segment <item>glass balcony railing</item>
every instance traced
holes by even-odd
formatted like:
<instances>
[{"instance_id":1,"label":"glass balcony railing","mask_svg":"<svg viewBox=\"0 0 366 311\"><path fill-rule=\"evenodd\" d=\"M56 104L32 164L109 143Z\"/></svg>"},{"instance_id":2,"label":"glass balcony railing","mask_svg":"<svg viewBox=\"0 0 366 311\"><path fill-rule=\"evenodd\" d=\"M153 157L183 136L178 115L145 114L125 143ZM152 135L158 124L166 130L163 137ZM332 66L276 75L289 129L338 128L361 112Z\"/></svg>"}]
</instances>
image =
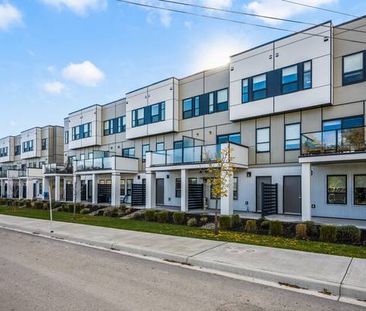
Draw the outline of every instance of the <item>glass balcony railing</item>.
<instances>
[{"instance_id":1,"label":"glass balcony railing","mask_svg":"<svg viewBox=\"0 0 366 311\"><path fill-rule=\"evenodd\" d=\"M195 164L208 162L216 159L220 157L221 153L221 145L208 145L204 146L200 146L188 147L174 149L151 152L151 166L164 166L168 165L189 164Z\"/></svg>"},{"instance_id":2,"label":"glass balcony railing","mask_svg":"<svg viewBox=\"0 0 366 311\"><path fill-rule=\"evenodd\" d=\"M366 152L366 127L356 127L354 128L342 129L334 130L305 133L301 135L301 153L303 156L307 156L327 154L337 154L359 152Z\"/></svg>"},{"instance_id":3,"label":"glass balcony railing","mask_svg":"<svg viewBox=\"0 0 366 311\"><path fill-rule=\"evenodd\" d=\"M76 171L81 171L102 170L111 170L113 166L113 158L111 157L104 157L102 158L88 159L82 160L78 160L74 161L74 164Z\"/></svg>"},{"instance_id":4,"label":"glass balcony railing","mask_svg":"<svg viewBox=\"0 0 366 311\"><path fill-rule=\"evenodd\" d=\"M48 164L44 166L44 173L47 174L71 174L73 173L73 169L72 165L62 166L58 166L55 164Z\"/></svg>"}]
</instances>

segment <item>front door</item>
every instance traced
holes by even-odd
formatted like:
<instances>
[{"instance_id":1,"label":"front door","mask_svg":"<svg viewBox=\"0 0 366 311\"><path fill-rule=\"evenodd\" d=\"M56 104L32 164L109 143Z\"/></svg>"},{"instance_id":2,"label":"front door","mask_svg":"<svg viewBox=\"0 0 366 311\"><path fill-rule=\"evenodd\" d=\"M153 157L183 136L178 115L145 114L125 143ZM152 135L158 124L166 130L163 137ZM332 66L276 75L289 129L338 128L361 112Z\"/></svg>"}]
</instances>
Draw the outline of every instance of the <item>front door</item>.
<instances>
[{"instance_id":1,"label":"front door","mask_svg":"<svg viewBox=\"0 0 366 311\"><path fill-rule=\"evenodd\" d=\"M270 176L257 176L256 179L256 210L257 212L261 212L262 210L262 183L269 184L273 183L272 182L272 177Z\"/></svg>"},{"instance_id":2,"label":"front door","mask_svg":"<svg viewBox=\"0 0 366 311\"><path fill-rule=\"evenodd\" d=\"M160 179L156 179L156 205L164 205L164 179L160 178L162 179L158 178Z\"/></svg>"},{"instance_id":3,"label":"front door","mask_svg":"<svg viewBox=\"0 0 366 311\"><path fill-rule=\"evenodd\" d=\"M284 176L283 185L283 213L286 214L301 214L301 176Z\"/></svg>"}]
</instances>

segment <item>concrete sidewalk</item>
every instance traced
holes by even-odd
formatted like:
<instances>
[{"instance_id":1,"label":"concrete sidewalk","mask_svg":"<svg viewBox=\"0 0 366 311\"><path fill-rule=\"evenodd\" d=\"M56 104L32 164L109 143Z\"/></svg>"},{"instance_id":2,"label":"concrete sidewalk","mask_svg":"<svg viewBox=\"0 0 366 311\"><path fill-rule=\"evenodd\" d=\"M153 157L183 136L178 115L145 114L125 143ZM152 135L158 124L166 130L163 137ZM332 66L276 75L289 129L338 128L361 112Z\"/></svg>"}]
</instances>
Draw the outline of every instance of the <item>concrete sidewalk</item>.
<instances>
[{"instance_id":1,"label":"concrete sidewalk","mask_svg":"<svg viewBox=\"0 0 366 311\"><path fill-rule=\"evenodd\" d=\"M25 232L47 236L109 249L117 250L133 254L146 256L215 270L284 285L293 288L300 288L332 295L336 299L346 300L354 299L361 303L366 301L366 260L346 257L327 255L249 245L213 241L139 232L60 222L53 222L52 228L54 232L50 233L49 221L28 218L0 215L0 228L20 230Z\"/></svg>"}]
</instances>

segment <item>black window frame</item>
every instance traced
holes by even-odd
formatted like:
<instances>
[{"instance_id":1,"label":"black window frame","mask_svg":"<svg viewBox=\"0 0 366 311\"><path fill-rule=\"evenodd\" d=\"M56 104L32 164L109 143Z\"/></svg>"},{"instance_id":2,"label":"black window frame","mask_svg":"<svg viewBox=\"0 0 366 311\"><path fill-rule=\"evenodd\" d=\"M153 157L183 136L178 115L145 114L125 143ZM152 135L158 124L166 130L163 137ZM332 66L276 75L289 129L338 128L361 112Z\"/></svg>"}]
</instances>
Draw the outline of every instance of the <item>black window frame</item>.
<instances>
[{"instance_id":1,"label":"black window frame","mask_svg":"<svg viewBox=\"0 0 366 311\"><path fill-rule=\"evenodd\" d=\"M263 74L256 75L252 77L251 89L252 97L253 101L256 101L264 99L268 97L268 84L267 80L268 76L267 73L261 73ZM258 90L254 90L254 79L261 76L264 76L265 78L265 87ZM255 98L255 94L258 93L263 92L264 90L264 95L263 97Z\"/></svg>"},{"instance_id":2,"label":"black window frame","mask_svg":"<svg viewBox=\"0 0 366 311\"><path fill-rule=\"evenodd\" d=\"M14 155L16 156L21 155L21 145L15 145L14 150Z\"/></svg>"},{"instance_id":3,"label":"black window frame","mask_svg":"<svg viewBox=\"0 0 366 311\"><path fill-rule=\"evenodd\" d=\"M301 148L301 122L293 122L295 123L291 123L285 124L284 129L284 147L285 151L293 151L300 150ZM293 125L298 125L299 127L299 137L295 139L288 139L286 136L286 130L287 126L295 126ZM299 147L297 148L287 148L287 142L289 142L290 141L298 141L299 143Z\"/></svg>"},{"instance_id":4,"label":"black window frame","mask_svg":"<svg viewBox=\"0 0 366 311\"><path fill-rule=\"evenodd\" d=\"M156 151L161 151L165 150L165 142L156 142ZM163 145L163 149L159 149L158 146L159 145Z\"/></svg>"},{"instance_id":5,"label":"black window frame","mask_svg":"<svg viewBox=\"0 0 366 311\"><path fill-rule=\"evenodd\" d=\"M47 150L48 145L47 140L48 142L47 138L43 138L41 141L41 147L42 151Z\"/></svg>"},{"instance_id":6,"label":"black window frame","mask_svg":"<svg viewBox=\"0 0 366 311\"><path fill-rule=\"evenodd\" d=\"M281 69L281 94L287 94L297 92L299 91L299 68L298 64L293 65L282 68ZM284 70L291 68L294 67L296 68L296 75L297 79L294 81L284 83L283 80L284 76L283 75ZM285 88L292 85L296 86L296 89L293 89L285 90Z\"/></svg>"},{"instance_id":7,"label":"black window frame","mask_svg":"<svg viewBox=\"0 0 366 311\"><path fill-rule=\"evenodd\" d=\"M143 144L142 147L142 161L145 162L146 160L146 154L149 150L150 152L150 144ZM147 149L145 152L144 149L146 146L147 148Z\"/></svg>"},{"instance_id":8,"label":"black window frame","mask_svg":"<svg viewBox=\"0 0 366 311\"><path fill-rule=\"evenodd\" d=\"M366 179L366 174L354 174L353 177L353 201L354 205L363 206L365 206L366 204L366 200L365 203L356 203L356 177L365 177Z\"/></svg>"},{"instance_id":9,"label":"black window frame","mask_svg":"<svg viewBox=\"0 0 366 311\"><path fill-rule=\"evenodd\" d=\"M176 178L175 181L175 197L177 198L181 198L181 178ZM178 186L179 184L179 188Z\"/></svg>"},{"instance_id":10,"label":"black window frame","mask_svg":"<svg viewBox=\"0 0 366 311\"><path fill-rule=\"evenodd\" d=\"M214 101L214 108L215 112L219 112L226 111L228 110L229 96L229 92L228 88L225 88L215 91ZM226 101L222 102L219 102L218 100L218 96L219 92L224 92L222 91L226 91ZM216 96L216 100L215 99ZM222 108L223 107L225 108Z\"/></svg>"},{"instance_id":11,"label":"black window frame","mask_svg":"<svg viewBox=\"0 0 366 311\"><path fill-rule=\"evenodd\" d=\"M238 177L233 177L233 200L238 200L239 196L239 181Z\"/></svg>"},{"instance_id":12,"label":"black window frame","mask_svg":"<svg viewBox=\"0 0 366 311\"><path fill-rule=\"evenodd\" d=\"M67 130L66 132L65 130L64 137L64 144L69 144L69 130Z\"/></svg>"},{"instance_id":13,"label":"black window frame","mask_svg":"<svg viewBox=\"0 0 366 311\"><path fill-rule=\"evenodd\" d=\"M366 51L364 50L365 51L360 51L350 54L342 56L342 86L346 86L358 83L362 83L362 82L366 81ZM353 56L358 54L362 54L363 66L363 68L359 70L362 74L362 78L358 80L354 81L347 81L347 79L345 79L345 58ZM353 72L348 72L348 74L351 73L358 72L356 71L351 71Z\"/></svg>"},{"instance_id":14,"label":"black window frame","mask_svg":"<svg viewBox=\"0 0 366 311\"><path fill-rule=\"evenodd\" d=\"M120 194L121 196L125 196L126 194L126 180L123 178L121 178L120 181Z\"/></svg>"},{"instance_id":15,"label":"black window frame","mask_svg":"<svg viewBox=\"0 0 366 311\"><path fill-rule=\"evenodd\" d=\"M256 153L266 153L271 152L271 127L268 126L266 127L257 128L256 130ZM263 129L268 129L268 141L264 142L262 142L258 143L258 131L261 130L265 130ZM268 144L268 150L264 151L258 151L258 145L262 145L263 144Z\"/></svg>"},{"instance_id":16,"label":"black window frame","mask_svg":"<svg viewBox=\"0 0 366 311\"><path fill-rule=\"evenodd\" d=\"M165 121L165 101L157 103L148 106L139 108L131 111L132 118L131 123L132 128L138 127L163 121ZM157 107L156 106L158 107L158 114L152 114L153 107ZM138 115L139 111L143 111L143 117L138 119Z\"/></svg>"},{"instance_id":17,"label":"black window frame","mask_svg":"<svg viewBox=\"0 0 366 311\"><path fill-rule=\"evenodd\" d=\"M239 135L240 139L240 143L241 141L241 133L239 132L234 132L236 133L232 133L219 135L216 136L216 144L223 144L221 143L219 143L220 138L226 138L227 136L227 140L228 141L222 143L228 143L239 144L241 144L234 141L230 140L231 136L238 135Z\"/></svg>"},{"instance_id":18,"label":"black window frame","mask_svg":"<svg viewBox=\"0 0 366 311\"><path fill-rule=\"evenodd\" d=\"M122 151L122 157L129 158L135 158L135 147L129 147L127 148L123 148ZM130 156L130 150L133 150L133 156ZM127 152L128 152L128 155L124 154Z\"/></svg>"},{"instance_id":19,"label":"black window frame","mask_svg":"<svg viewBox=\"0 0 366 311\"><path fill-rule=\"evenodd\" d=\"M326 176L327 180L326 186L327 186L326 192L327 196L327 204L332 205L347 205L348 188L347 179L347 175L345 174L330 174ZM329 177L344 177L345 179L345 202L343 203L331 203L329 200L329 194L335 193L339 194L339 192L329 192Z\"/></svg>"}]
</instances>

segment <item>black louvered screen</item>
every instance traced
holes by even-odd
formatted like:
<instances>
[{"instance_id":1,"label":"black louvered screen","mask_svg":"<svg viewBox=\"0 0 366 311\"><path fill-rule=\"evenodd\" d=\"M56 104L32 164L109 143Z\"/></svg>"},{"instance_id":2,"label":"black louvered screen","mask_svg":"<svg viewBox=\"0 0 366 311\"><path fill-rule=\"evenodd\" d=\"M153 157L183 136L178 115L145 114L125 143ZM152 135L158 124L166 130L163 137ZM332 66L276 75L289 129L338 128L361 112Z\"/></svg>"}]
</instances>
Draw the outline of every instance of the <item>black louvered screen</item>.
<instances>
[{"instance_id":1,"label":"black louvered screen","mask_svg":"<svg viewBox=\"0 0 366 311\"><path fill-rule=\"evenodd\" d=\"M98 203L110 203L111 201L111 184L98 184Z\"/></svg>"},{"instance_id":2,"label":"black louvered screen","mask_svg":"<svg viewBox=\"0 0 366 311\"><path fill-rule=\"evenodd\" d=\"M277 214L278 212L278 184L268 184L262 183L262 216L272 215L273 214Z\"/></svg>"},{"instance_id":3,"label":"black louvered screen","mask_svg":"<svg viewBox=\"0 0 366 311\"><path fill-rule=\"evenodd\" d=\"M203 184L189 184L188 189L188 209L202 209L204 204L203 193Z\"/></svg>"},{"instance_id":4,"label":"black louvered screen","mask_svg":"<svg viewBox=\"0 0 366 311\"><path fill-rule=\"evenodd\" d=\"M66 201L73 201L73 184L66 184Z\"/></svg>"},{"instance_id":5,"label":"black louvered screen","mask_svg":"<svg viewBox=\"0 0 366 311\"><path fill-rule=\"evenodd\" d=\"M27 189L26 185L23 185L22 188L22 197L25 198L27 197Z\"/></svg>"},{"instance_id":6,"label":"black louvered screen","mask_svg":"<svg viewBox=\"0 0 366 311\"><path fill-rule=\"evenodd\" d=\"M131 205L134 206L145 206L146 204L146 185L144 184L132 184L132 192Z\"/></svg>"},{"instance_id":7,"label":"black louvered screen","mask_svg":"<svg viewBox=\"0 0 366 311\"><path fill-rule=\"evenodd\" d=\"M81 201L86 201L86 183L83 181L81 184Z\"/></svg>"}]
</instances>

